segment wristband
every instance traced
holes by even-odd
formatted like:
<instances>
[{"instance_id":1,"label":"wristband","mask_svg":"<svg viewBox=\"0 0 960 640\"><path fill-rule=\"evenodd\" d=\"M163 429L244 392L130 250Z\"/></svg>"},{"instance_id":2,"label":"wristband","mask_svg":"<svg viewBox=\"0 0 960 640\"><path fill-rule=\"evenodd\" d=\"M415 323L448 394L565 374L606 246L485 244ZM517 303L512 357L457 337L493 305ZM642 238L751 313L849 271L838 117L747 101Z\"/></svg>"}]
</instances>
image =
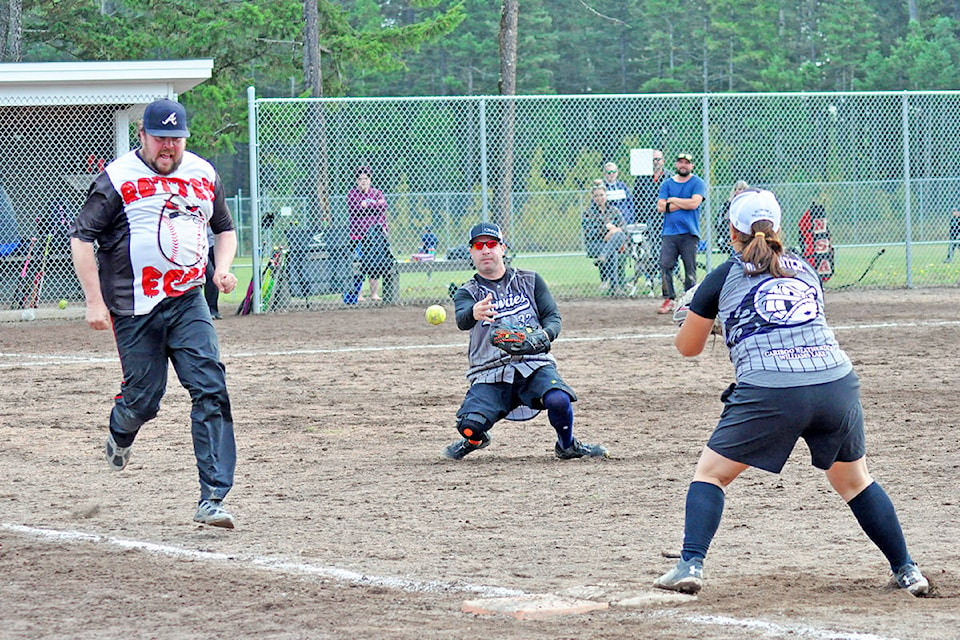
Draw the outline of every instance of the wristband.
<instances>
[{"instance_id":1,"label":"wristband","mask_svg":"<svg viewBox=\"0 0 960 640\"><path fill-rule=\"evenodd\" d=\"M671 206L669 202L668 201L665 205L665 213L669 213L670 212L670 208Z\"/></svg>"}]
</instances>

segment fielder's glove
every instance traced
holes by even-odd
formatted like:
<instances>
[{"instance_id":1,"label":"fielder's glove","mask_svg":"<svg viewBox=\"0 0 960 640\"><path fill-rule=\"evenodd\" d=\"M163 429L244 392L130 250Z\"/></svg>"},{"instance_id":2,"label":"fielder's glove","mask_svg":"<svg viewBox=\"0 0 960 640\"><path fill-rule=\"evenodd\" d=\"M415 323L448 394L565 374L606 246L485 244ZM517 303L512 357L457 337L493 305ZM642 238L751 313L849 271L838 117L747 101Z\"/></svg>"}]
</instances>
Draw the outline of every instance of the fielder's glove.
<instances>
[{"instance_id":1,"label":"fielder's glove","mask_svg":"<svg viewBox=\"0 0 960 640\"><path fill-rule=\"evenodd\" d=\"M549 353L551 346L550 338L544 330L528 326L520 326L507 322L496 325L490 335L491 344L512 356L516 356Z\"/></svg>"},{"instance_id":2,"label":"fielder's glove","mask_svg":"<svg viewBox=\"0 0 960 640\"><path fill-rule=\"evenodd\" d=\"M673 315L673 322L679 327L682 325L689 311L689 306L700 283L686 292L678 302ZM711 334L722 336L722 325L718 316L714 321L713 325L711 329Z\"/></svg>"}]
</instances>

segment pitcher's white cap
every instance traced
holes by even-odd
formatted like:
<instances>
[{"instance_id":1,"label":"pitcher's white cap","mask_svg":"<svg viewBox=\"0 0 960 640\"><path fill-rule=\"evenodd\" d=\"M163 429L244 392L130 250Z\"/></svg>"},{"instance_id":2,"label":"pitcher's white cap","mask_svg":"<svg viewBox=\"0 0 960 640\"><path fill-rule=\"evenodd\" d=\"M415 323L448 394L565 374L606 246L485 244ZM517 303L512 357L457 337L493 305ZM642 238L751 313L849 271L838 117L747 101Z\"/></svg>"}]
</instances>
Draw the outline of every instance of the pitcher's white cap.
<instances>
[{"instance_id":1,"label":"pitcher's white cap","mask_svg":"<svg viewBox=\"0 0 960 640\"><path fill-rule=\"evenodd\" d=\"M730 222L737 230L747 234L753 234L752 224L761 220L767 220L772 223L774 231L779 231L781 224L781 208L774 194L766 190L751 189L746 190L735 196L730 205L729 214Z\"/></svg>"}]
</instances>

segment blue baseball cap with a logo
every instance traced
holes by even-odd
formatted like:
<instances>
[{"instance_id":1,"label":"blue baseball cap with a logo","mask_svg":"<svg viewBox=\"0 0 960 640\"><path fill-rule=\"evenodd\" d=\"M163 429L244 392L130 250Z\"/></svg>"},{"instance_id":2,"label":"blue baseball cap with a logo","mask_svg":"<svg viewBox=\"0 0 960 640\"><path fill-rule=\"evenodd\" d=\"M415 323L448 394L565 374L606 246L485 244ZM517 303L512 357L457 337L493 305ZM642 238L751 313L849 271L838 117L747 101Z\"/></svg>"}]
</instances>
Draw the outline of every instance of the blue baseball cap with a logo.
<instances>
[{"instance_id":1,"label":"blue baseball cap with a logo","mask_svg":"<svg viewBox=\"0 0 960 640\"><path fill-rule=\"evenodd\" d=\"M151 103L145 108L143 119L143 128L146 133L159 137L165 137L186 138L190 136L187 126L187 118L185 108L179 103L169 99L160 99Z\"/></svg>"},{"instance_id":2,"label":"blue baseball cap with a logo","mask_svg":"<svg viewBox=\"0 0 960 640\"><path fill-rule=\"evenodd\" d=\"M484 236L488 236L493 238L502 243L503 241L503 234L500 226L494 223L484 222L474 226L471 230L469 236L468 244L472 244L477 237Z\"/></svg>"}]
</instances>

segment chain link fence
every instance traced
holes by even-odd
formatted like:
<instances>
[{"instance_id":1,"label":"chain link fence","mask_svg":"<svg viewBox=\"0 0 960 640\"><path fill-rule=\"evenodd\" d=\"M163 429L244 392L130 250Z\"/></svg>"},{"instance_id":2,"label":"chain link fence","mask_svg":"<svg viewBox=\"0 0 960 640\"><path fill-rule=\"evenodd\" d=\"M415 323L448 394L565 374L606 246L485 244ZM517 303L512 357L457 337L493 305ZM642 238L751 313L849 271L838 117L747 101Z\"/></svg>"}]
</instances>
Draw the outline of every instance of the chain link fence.
<instances>
[{"instance_id":1,"label":"chain link fence","mask_svg":"<svg viewBox=\"0 0 960 640\"><path fill-rule=\"evenodd\" d=\"M616 162L630 201L613 201L634 224L620 264L628 296L661 295L654 225L655 198L645 187L649 149L663 150L669 172L678 153L689 153L710 192L702 210L698 279L727 258L724 204L738 179L776 192L784 208L783 235L786 242L820 268L828 290L849 287L914 287L955 286L960 266L947 259L960 163L958 92L557 96L361 99L259 99L251 92L252 233L258 246L252 246L254 290L264 311L350 305L360 280L355 243L349 239L347 198L358 166L372 167L373 186L385 192L393 270L384 279L388 303L423 304L447 300L448 290L473 275L465 245L468 229L482 219L503 224L512 265L541 272L557 296L567 298L601 296L599 270L585 250L581 222L594 181L603 179L603 163ZM436 255L423 256L423 234L437 236Z\"/></svg>"},{"instance_id":2,"label":"chain link fence","mask_svg":"<svg viewBox=\"0 0 960 640\"><path fill-rule=\"evenodd\" d=\"M618 266L629 296L660 296L654 230L654 197L642 187L647 177L630 172L636 150L662 149L670 171L677 153L690 153L710 192L703 208L698 279L725 259L723 207L736 180L775 190L784 207L784 240L803 254L826 247L831 261L823 268L826 288L955 286L960 276L960 259L952 261L951 221L960 174L960 92L753 94L293 99L259 99L249 90L251 193L230 198L242 245L235 269L242 283L223 308L240 301L250 281L255 311L339 308L356 302L360 259L348 233L347 197L357 166L371 166L374 187L385 192L392 266L383 279L383 295L390 304L423 304L447 301L449 288L461 284L474 273L466 250L467 230L481 219L503 224L512 265L539 271L561 299L601 296L599 269L587 255L581 221L590 201L589 188L608 160L617 163L631 202L615 202L635 224ZM0 168L0 306L17 310L34 296L39 307L82 303L82 293L72 270L66 229L82 203L89 182L116 151L116 113L140 101L117 96L105 105L0 105L0 137L8 156ZM424 251L424 234L435 235L435 252ZM960 218L954 225L954 241L960 244ZM829 243L816 223L825 219ZM138 144L131 125L129 145Z\"/></svg>"},{"instance_id":3,"label":"chain link fence","mask_svg":"<svg viewBox=\"0 0 960 640\"><path fill-rule=\"evenodd\" d=\"M103 95L101 104L47 104L52 101L70 103L71 95L38 97L35 104L18 99L5 104L0 96L0 143L6 151L6 159L0 166L0 320L34 317L34 311L46 315L57 314L62 306L70 307L73 313L85 300L73 269L67 230L83 203L89 185L121 148L135 148L139 145L136 126L144 107L144 94L132 95ZM231 209L244 226L238 230L246 248L250 243L249 199L238 194L230 198ZM249 248L244 252L249 263Z\"/></svg>"},{"instance_id":4,"label":"chain link fence","mask_svg":"<svg viewBox=\"0 0 960 640\"><path fill-rule=\"evenodd\" d=\"M73 271L67 229L80 207L89 183L116 152L115 113L124 108L125 98L117 95L113 104L93 105L0 105L0 144L5 151L5 160L0 166L0 304L7 309L55 306L60 299L82 300L82 292Z\"/></svg>"}]
</instances>

